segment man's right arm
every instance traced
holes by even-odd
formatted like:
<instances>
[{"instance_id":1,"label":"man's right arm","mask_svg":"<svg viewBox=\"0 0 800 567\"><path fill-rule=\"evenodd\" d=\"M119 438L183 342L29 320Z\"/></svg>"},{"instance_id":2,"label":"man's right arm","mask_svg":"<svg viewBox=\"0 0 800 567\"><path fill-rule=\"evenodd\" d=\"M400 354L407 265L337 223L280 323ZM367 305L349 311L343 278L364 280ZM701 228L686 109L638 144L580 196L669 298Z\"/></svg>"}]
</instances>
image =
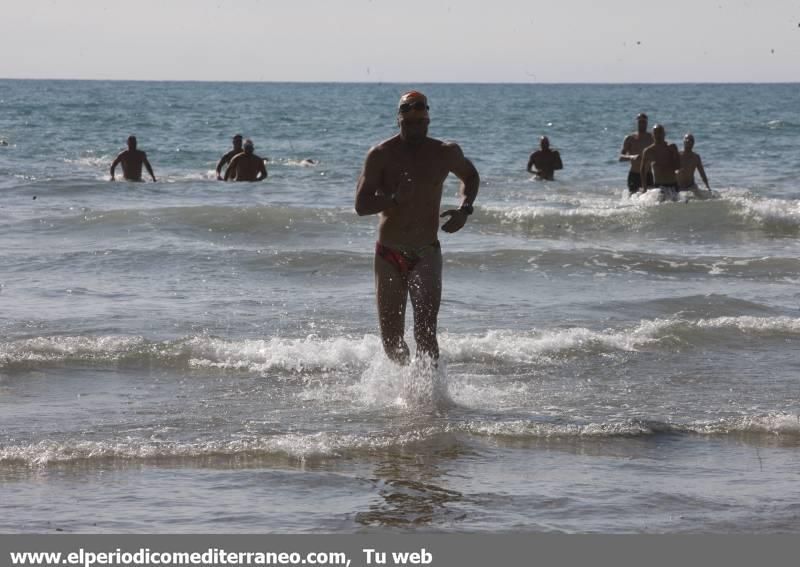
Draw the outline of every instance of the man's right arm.
<instances>
[{"instance_id":1,"label":"man's right arm","mask_svg":"<svg viewBox=\"0 0 800 567\"><path fill-rule=\"evenodd\" d=\"M529 158L528 163L526 169L529 173L537 173L533 170L534 162L534 153L532 153Z\"/></svg>"},{"instance_id":2,"label":"man's right arm","mask_svg":"<svg viewBox=\"0 0 800 567\"><path fill-rule=\"evenodd\" d=\"M367 155L362 173L358 181L355 199L355 210L359 216L376 214L397 205L396 201L394 196L376 194L381 187L381 183L383 164L382 152L377 148L371 148Z\"/></svg>"},{"instance_id":3,"label":"man's right arm","mask_svg":"<svg viewBox=\"0 0 800 567\"><path fill-rule=\"evenodd\" d=\"M223 180L228 182L235 171L236 166L239 156L237 155L231 159L225 172Z\"/></svg>"},{"instance_id":4,"label":"man's right arm","mask_svg":"<svg viewBox=\"0 0 800 567\"><path fill-rule=\"evenodd\" d=\"M630 134L624 140L622 148L620 152L619 162L628 162L635 161L640 155L630 153L631 151L632 138Z\"/></svg>"},{"instance_id":5,"label":"man's right arm","mask_svg":"<svg viewBox=\"0 0 800 567\"><path fill-rule=\"evenodd\" d=\"M228 152L220 158L217 164L216 169L216 175L218 180L223 180L221 173L223 166L230 161L231 157L230 152Z\"/></svg>"},{"instance_id":6,"label":"man's right arm","mask_svg":"<svg viewBox=\"0 0 800 567\"><path fill-rule=\"evenodd\" d=\"M110 173L111 181L115 181L115 169L122 159L122 157L125 152L121 152L113 161L110 167Z\"/></svg>"}]
</instances>

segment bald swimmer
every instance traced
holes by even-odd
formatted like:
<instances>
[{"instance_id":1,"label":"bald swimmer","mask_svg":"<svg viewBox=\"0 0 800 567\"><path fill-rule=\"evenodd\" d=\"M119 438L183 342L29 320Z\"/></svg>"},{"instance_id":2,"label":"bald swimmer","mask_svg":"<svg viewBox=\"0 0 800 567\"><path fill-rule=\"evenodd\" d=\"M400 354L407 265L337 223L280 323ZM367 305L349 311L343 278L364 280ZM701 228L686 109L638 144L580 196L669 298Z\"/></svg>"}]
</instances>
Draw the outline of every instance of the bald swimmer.
<instances>
[{"instance_id":1,"label":"bald swimmer","mask_svg":"<svg viewBox=\"0 0 800 567\"><path fill-rule=\"evenodd\" d=\"M224 180L245 181L255 182L256 181L262 181L267 178L268 174L263 159L254 153L254 145L251 139L247 139L244 143L242 152L234 156L224 174Z\"/></svg>"},{"instance_id":2,"label":"bald swimmer","mask_svg":"<svg viewBox=\"0 0 800 567\"><path fill-rule=\"evenodd\" d=\"M697 171L706 187L706 189L710 191L709 183L700 156L693 152L695 141L694 137L691 133L687 133L683 138L684 149L680 154L680 167L677 173L678 190L699 190L694 177L695 170Z\"/></svg>"},{"instance_id":3,"label":"bald swimmer","mask_svg":"<svg viewBox=\"0 0 800 567\"><path fill-rule=\"evenodd\" d=\"M665 190L677 191L678 186L675 172L680 168L680 157L676 144L667 144L665 137L666 133L662 125L658 124L654 126L652 134L654 141L652 145L645 149L641 156L640 179L645 179L646 174L650 172L651 167L655 187ZM641 192L646 191L647 187L642 183Z\"/></svg>"}]
</instances>

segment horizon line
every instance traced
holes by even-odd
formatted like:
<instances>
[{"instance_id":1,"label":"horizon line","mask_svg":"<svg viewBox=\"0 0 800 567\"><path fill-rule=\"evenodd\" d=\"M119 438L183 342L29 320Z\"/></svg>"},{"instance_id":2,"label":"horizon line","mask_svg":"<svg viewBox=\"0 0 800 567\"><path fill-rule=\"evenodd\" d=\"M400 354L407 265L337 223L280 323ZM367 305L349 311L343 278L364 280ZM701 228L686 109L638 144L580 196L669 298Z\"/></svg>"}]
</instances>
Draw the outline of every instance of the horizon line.
<instances>
[{"instance_id":1,"label":"horizon line","mask_svg":"<svg viewBox=\"0 0 800 567\"><path fill-rule=\"evenodd\" d=\"M36 81L91 82L150 83L208 83L231 84L341 84L364 85L406 85L410 84L433 85L582 85L682 85L791 85L800 84L800 81L677 81L673 82L657 81L618 82L586 81L439 81L360 81L338 80L227 80L201 79L129 79L107 78L74 78L10 77L0 77L0 81Z\"/></svg>"}]
</instances>

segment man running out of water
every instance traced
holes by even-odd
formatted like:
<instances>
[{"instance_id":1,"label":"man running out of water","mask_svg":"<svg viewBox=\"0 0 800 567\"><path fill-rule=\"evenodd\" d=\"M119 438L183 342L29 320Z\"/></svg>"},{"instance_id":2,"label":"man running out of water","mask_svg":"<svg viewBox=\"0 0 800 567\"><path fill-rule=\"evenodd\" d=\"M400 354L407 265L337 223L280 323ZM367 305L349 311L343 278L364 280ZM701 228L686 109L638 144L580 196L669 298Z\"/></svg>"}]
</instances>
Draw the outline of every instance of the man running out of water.
<instances>
[{"instance_id":1,"label":"man running out of water","mask_svg":"<svg viewBox=\"0 0 800 567\"><path fill-rule=\"evenodd\" d=\"M127 140L128 149L121 152L113 161L110 168L110 173L111 181L115 181L115 169L118 164L122 165L123 176L125 180L139 182L143 181L142 176L142 166L144 165L151 177L153 182L156 182L156 178L145 152L137 149L137 137L130 135Z\"/></svg>"},{"instance_id":2,"label":"man running out of water","mask_svg":"<svg viewBox=\"0 0 800 567\"><path fill-rule=\"evenodd\" d=\"M218 162L216 168L216 172L217 180L223 180L222 173L222 168L231 161L232 158L243 151L243 138L241 134L236 134L232 139L232 149L222 156Z\"/></svg>"},{"instance_id":3,"label":"man running out of water","mask_svg":"<svg viewBox=\"0 0 800 567\"><path fill-rule=\"evenodd\" d=\"M391 361L406 365L410 358L409 348L404 339L406 304L410 295L414 318L414 336L418 353L437 361L439 350L436 333L442 283L442 258L438 235L440 218L448 218L441 228L444 232L453 233L461 229L472 212L480 181L478 172L457 144L428 137L429 109L427 97L416 90L401 95L396 118L401 132L369 149L357 186L355 200L355 209L359 216L378 214L379 218L374 264L378 316L384 350ZM462 181L460 189L461 207L439 213L444 181L451 172Z\"/></svg>"},{"instance_id":4,"label":"man running out of water","mask_svg":"<svg viewBox=\"0 0 800 567\"><path fill-rule=\"evenodd\" d=\"M554 171L564 169L559 152L550 149L550 143L547 136L540 137L540 149L530 155L527 167L527 172L535 174L537 179L554 180Z\"/></svg>"},{"instance_id":5,"label":"man running out of water","mask_svg":"<svg viewBox=\"0 0 800 567\"><path fill-rule=\"evenodd\" d=\"M687 133L683 138L684 149L680 154L680 168L677 172L678 191L682 191L687 190L698 191L699 189L695 181L694 172L697 171L706 187L710 192L710 187L700 156L693 152L695 141L694 137L691 133Z\"/></svg>"},{"instance_id":6,"label":"man running out of water","mask_svg":"<svg viewBox=\"0 0 800 567\"><path fill-rule=\"evenodd\" d=\"M640 178L641 162L641 153L654 142L651 134L647 131L648 119L646 113L639 113L636 118L637 124L637 131L625 137L619 158L620 162L630 162L630 169L627 181L628 189L631 194L637 192L642 185L642 179ZM644 179L646 183L645 187L649 187L653 186L652 173Z\"/></svg>"},{"instance_id":7,"label":"man running out of water","mask_svg":"<svg viewBox=\"0 0 800 567\"><path fill-rule=\"evenodd\" d=\"M254 153L254 143L248 138L244 143L242 152L233 157L224 175L224 180L245 181L261 181L267 178L268 174L263 159Z\"/></svg>"}]
</instances>

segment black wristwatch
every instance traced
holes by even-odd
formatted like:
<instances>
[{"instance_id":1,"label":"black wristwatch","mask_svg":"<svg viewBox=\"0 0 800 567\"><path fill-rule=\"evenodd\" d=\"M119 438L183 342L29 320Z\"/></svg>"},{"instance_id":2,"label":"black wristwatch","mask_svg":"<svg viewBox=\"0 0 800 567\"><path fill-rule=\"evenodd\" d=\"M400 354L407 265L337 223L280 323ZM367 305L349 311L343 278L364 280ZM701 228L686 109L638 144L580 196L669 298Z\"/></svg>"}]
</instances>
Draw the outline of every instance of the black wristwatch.
<instances>
[{"instance_id":1,"label":"black wristwatch","mask_svg":"<svg viewBox=\"0 0 800 567\"><path fill-rule=\"evenodd\" d=\"M460 211L464 212L467 216L472 215L474 210L472 205L467 203L463 203L459 208Z\"/></svg>"}]
</instances>

